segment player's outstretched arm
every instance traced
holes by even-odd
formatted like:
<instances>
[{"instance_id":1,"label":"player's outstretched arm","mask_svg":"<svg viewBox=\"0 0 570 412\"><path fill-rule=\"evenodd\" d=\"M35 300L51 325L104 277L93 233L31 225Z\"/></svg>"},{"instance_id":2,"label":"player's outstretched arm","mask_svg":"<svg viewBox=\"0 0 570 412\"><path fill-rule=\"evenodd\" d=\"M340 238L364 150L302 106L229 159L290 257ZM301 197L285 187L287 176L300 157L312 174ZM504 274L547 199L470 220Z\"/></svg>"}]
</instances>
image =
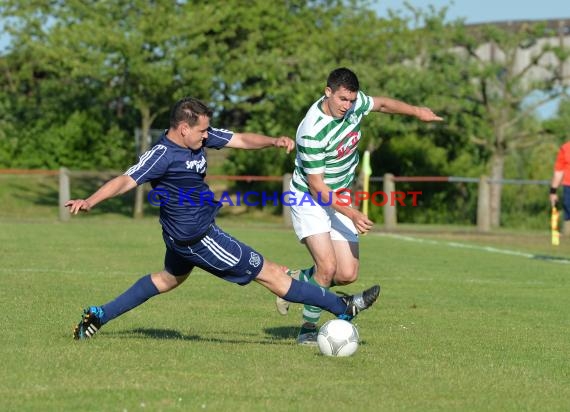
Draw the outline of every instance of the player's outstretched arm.
<instances>
[{"instance_id":1,"label":"player's outstretched arm","mask_svg":"<svg viewBox=\"0 0 570 412\"><path fill-rule=\"evenodd\" d=\"M391 114L397 114L413 116L424 122L443 121L442 117L438 116L430 109L426 107L413 106L404 102L386 97L373 97L374 101L373 111Z\"/></svg>"},{"instance_id":2,"label":"player's outstretched arm","mask_svg":"<svg viewBox=\"0 0 570 412\"><path fill-rule=\"evenodd\" d=\"M86 199L80 199L70 200L65 203L65 207L69 207L70 214L76 214L80 211L88 212L94 206L104 200L124 193L132 189L138 185L132 177L126 175L122 175L114 178L103 185L94 193Z\"/></svg>"},{"instance_id":3,"label":"player's outstretched arm","mask_svg":"<svg viewBox=\"0 0 570 412\"><path fill-rule=\"evenodd\" d=\"M243 149L260 149L268 147L273 147L284 148L288 154L295 148L295 141L286 136L281 136L276 138L254 133L234 133L230 141L227 145L227 147Z\"/></svg>"}]
</instances>

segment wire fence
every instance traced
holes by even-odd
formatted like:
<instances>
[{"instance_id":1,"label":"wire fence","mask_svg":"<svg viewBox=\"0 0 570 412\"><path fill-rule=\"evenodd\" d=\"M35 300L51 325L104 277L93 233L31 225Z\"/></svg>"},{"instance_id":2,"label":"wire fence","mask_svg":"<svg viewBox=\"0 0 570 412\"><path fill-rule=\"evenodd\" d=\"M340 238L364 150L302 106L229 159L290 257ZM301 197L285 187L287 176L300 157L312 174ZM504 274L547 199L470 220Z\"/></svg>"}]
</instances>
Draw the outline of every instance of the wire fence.
<instances>
[{"instance_id":1,"label":"wire fence","mask_svg":"<svg viewBox=\"0 0 570 412\"><path fill-rule=\"evenodd\" d=\"M360 207L365 200L369 202L369 215L376 222L390 229L397 223L418 224L475 225L484 231L488 229L480 223L488 213L489 204L481 202L483 182L487 185L500 184L502 188L501 205L501 227L538 229L547 227L550 209L548 201L548 180L503 179L499 180L453 176L370 176L368 199L360 192L357 204L354 202L358 187L352 192L353 205ZM26 170L8 169L0 170L0 177L5 183L4 197L10 197L10 191L14 192L17 202L12 198L4 201L0 217L6 217L16 209L22 210L35 205L55 210L61 221L69 220L69 213L63 205L67 199L86 197L106 181L121 173L117 171L70 171L63 168L59 170ZM290 175L280 176L244 176L208 175L207 179L216 199L226 195L224 206L240 207L243 212L251 208L262 209L271 214L282 214L285 225L290 225L290 220L287 201L283 194L288 191ZM129 193L118 198L111 199L97 207L96 213L115 213L132 215L133 195ZM147 201L144 214L158 214L158 207ZM386 185L388 180L392 186Z\"/></svg>"}]
</instances>

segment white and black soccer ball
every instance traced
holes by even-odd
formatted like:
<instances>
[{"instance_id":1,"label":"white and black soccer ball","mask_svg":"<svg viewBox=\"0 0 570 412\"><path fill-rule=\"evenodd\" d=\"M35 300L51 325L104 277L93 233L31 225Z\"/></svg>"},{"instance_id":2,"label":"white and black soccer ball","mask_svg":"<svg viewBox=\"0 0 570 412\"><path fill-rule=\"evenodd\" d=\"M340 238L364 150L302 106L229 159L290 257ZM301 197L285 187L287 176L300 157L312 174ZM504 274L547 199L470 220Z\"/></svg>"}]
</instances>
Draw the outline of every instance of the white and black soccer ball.
<instances>
[{"instance_id":1,"label":"white and black soccer ball","mask_svg":"<svg viewBox=\"0 0 570 412\"><path fill-rule=\"evenodd\" d=\"M318 346L322 354L327 356L344 357L353 355L358 348L359 342L359 335L358 331L354 325L347 321L339 319L334 319L328 321L321 326L317 338Z\"/></svg>"}]
</instances>

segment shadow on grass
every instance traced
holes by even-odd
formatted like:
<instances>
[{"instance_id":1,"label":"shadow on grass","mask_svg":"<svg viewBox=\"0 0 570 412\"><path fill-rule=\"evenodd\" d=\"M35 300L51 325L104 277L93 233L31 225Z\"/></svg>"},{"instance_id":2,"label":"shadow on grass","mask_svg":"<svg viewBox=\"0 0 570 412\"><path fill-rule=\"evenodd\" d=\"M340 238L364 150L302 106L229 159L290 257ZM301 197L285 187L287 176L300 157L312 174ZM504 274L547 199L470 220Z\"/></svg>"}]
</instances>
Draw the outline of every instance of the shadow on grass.
<instances>
[{"instance_id":1,"label":"shadow on grass","mask_svg":"<svg viewBox=\"0 0 570 412\"><path fill-rule=\"evenodd\" d=\"M18 208L22 205L32 205L41 208L58 208L59 200L59 189L57 177L33 176L16 176L1 182L4 186L0 192L0 202L8 195L14 204L13 208ZM89 213L93 216L112 213L127 216L132 216L134 203L135 191L131 191L123 195L108 200L102 203ZM86 198L112 177L112 174L104 177L82 177L72 178L70 199ZM143 202L144 214L148 216L158 216L159 208L152 205L147 201L146 194ZM3 210L4 214L9 214L11 210Z\"/></svg>"},{"instance_id":2,"label":"shadow on grass","mask_svg":"<svg viewBox=\"0 0 570 412\"><path fill-rule=\"evenodd\" d=\"M52 184L41 182L36 183L33 191L30 190L30 183L23 181L16 181L14 182L8 182L8 184L11 194L14 198L26 203L32 203L44 206L44 205L51 206L58 206L58 193L57 186L53 186Z\"/></svg>"},{"instance_id":3,"label":"shadow on grass","mask_svg":"<svg viewBox=\"0 0 570 412\"><path fill-rule=\"evenodd\" d=\"M163 340L179 340L201 342L217 343L228 344L228 343L243 344L253 343L258 344L285 344L284 340L288 340L295 339L298 331L298 327L282 327L278 328L269 328L264 330L267 336L264 340L254 339L238 339L230 337L226 338L199 335L195 334L184 334L177 330L169 329L143 328L106 333L106 335L112 338L148 339ZM235 333L227 334L230 336L235 336ZM252 334L246 334L249 336L256 336ZM221 334L225 333L222 330Z\"/></svg>"},{"instance_id":4,"label":"shadow on grass","mask_svg":"<svg viewBox=\"0 0 570 412\"><path fill-rule=\"evenodd\" d=\"M131 338L145 338L161 340L168 340L172 339L177 340L181 340L198 341L203 339L198 335L185 335L176 330L168 329L142 328L137 328L135 329L109 333L112 337Z\"/></svg>"},{"instance_id":5,"label":"shadow on grass","mask_svg":"<svg viewBox=\"0 0 570 412\"><path fill-rule=\"evenodd\" d=\"M265 328L264 332L272 338L275 339L287 340L292 339L296 339L299 332L299 326L282 326L284 327Z\"/></svg>"},{"instance_id":6,"label":"shadow on grass","mask_svg":"<svg viewBox=\"0 0 570 412\"><path fill-rule=\"evenodd\" d=\"M287 326L283 327L267 328L263 331L274 339L287 340L293 340L296 344L296 340L299 332L299 326ZM365 340L360 340L359 345L365 345L367 344Z\"/></svg>"},{"instance_id":7,"label":"shadow on grass","mask_svg":"<svg viewBox=\"0 0 570 412\"><path fill-rule=\"evenodd\" d=\"M560 256L540 255L533 255L532 258L537 260L541 260L552 261L562 263L566 263L570 264L570 258L560 257Z\"/></svg>"}]
</instances>

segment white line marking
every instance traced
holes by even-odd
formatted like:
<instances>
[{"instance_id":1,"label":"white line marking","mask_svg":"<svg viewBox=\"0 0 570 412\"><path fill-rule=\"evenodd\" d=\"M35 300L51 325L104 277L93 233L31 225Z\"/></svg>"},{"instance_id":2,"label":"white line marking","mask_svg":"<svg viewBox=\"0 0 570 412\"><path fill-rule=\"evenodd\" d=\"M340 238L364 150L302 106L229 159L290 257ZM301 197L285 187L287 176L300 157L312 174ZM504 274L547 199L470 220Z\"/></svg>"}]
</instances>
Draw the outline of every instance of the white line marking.
<instances>
[{"instance_id":1,"label":"white line marking","mask_svg":"<svg viewBox=\"0 0 570 412\"><path fill-rule=\"evenodd\" d=\"M449 241L450 242L418 238L408 236L389 233L375 233L375 235L413 242L435 245L442 245L450 247L468 249L493 253L515 256L523 257L531 259L543 260L555 263L570 264L570 259L552 256L552 257L539 255L523 252L506 249L502 249L488 246L482 246L466 244Z\"/></svg>"}]
</instances>

